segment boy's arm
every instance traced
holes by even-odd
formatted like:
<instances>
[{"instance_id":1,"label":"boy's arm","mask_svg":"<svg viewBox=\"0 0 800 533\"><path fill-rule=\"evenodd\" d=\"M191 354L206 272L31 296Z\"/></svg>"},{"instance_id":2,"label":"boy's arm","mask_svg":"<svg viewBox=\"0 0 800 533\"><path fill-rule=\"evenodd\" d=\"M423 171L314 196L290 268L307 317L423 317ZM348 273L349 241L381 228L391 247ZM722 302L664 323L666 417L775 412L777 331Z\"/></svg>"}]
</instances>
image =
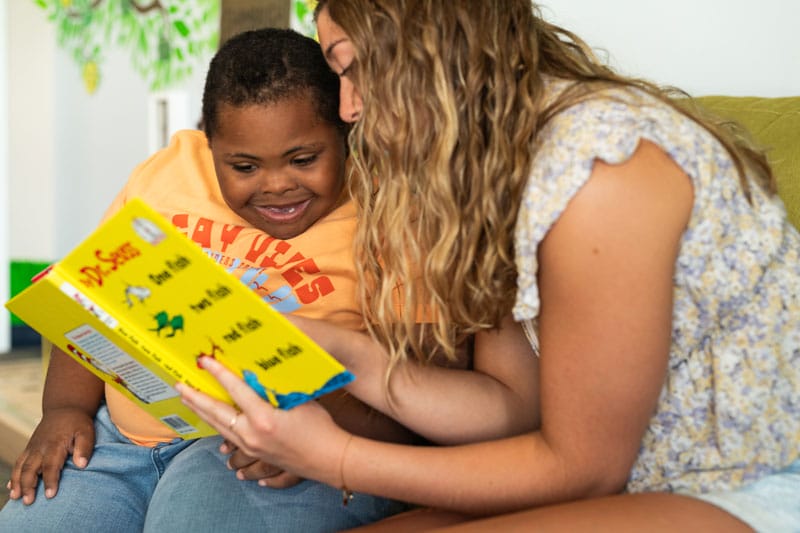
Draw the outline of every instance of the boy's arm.
<instances>
[{"instance_id":1,"label":"boy's arm","mask_svg":"<svg viewBox=\"0 0 800 533\"><path fill-rule=\"evenodd\" d=\"M104 396L104 385L102 381L81 366L60 349L53 347L44 387L42 405L42 418L21 455L16 459L8 486L12 500L22 498L25 505L33 503L40 474L44 483L46 497L51 498L56 494L61 471L69 453L78 467L84 468L92 454L95 439L93 419Z\"/></svg>"}]
</instances>

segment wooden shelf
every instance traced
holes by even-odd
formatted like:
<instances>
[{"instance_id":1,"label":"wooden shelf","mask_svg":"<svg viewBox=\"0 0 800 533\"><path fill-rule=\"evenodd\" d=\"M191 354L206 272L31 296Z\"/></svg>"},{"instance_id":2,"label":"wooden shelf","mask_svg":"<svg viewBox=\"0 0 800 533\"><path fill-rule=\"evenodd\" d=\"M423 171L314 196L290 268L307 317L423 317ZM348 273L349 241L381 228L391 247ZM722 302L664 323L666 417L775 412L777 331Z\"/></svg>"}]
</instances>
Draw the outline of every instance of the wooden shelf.
<instances>
[{"instance_id":1,"label":"wooden shelf","mask_svg":"<svg viewBox=\"0 0 800 533\"><path fill-rule=\"evenodd\" d=\"M41 358L36 357L20 358L0 361L0 460L7 463L12 464L23 449L41 417L41 401L43 381L43 371Z\"/></svg>"}]
</instances>

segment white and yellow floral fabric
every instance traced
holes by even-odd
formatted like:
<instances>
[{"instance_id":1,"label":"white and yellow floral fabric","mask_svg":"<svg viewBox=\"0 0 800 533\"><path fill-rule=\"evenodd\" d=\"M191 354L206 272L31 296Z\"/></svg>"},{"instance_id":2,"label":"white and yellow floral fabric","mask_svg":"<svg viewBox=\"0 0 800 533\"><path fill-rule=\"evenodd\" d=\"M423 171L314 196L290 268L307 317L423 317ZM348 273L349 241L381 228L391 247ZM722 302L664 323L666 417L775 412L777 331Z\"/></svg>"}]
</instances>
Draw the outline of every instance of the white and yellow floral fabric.
<instances>
[{"instance_id":1,"label":"white and yellow floral fabric","mask_svg":"<svg viewBox=\"0 0 800 533\"><path fill-rule=\"evenodd\" d=\"M663 103L634 90L611 89L559 113L540 134L538 150L519 214L516 236L519 289L514 311L517 320L535 320L540 309L537 281L537 247L577 191L587 182L596 158L614 164L630 158L642 138L659 145L691 178L694 189L694 209L681 243L675 271L672 340L668 370L656 411L651 419L627 485L629 492L663 490L699 493L738 487L782 468L800 456L800 234L787 220L782 202L751 184L751 202L744 195L734 164L725 149L706 130Z\"/></svg>"}]
</instances>

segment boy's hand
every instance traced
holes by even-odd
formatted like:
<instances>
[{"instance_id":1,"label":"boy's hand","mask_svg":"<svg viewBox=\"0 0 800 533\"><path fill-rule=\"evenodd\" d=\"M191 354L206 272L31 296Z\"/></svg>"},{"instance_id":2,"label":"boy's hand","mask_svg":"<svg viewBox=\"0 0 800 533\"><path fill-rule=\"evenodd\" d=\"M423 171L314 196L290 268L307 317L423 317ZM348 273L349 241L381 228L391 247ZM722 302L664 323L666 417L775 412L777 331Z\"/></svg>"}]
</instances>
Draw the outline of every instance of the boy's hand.
<instances>
[{"instance_id":1,"label":"boy's hand","mask_svg":"<svg viewBox=\"0 0 800 533\"><path fill-rule=\"evenodd\" d=\"M25 449L17 459L13 467L10 480L8 484L11 499L21 499L26 506L34 502L40 474L44 484L46 497L51 498L56 495L61 472L68 456L71 452L73 461L79 468L85 468L92 454L95 440L93 418L80 408L67 407L47 410L30 439Z\"/></svg>"},{"instance_id":2,"label":"boy's hand","mask_svg":"<svg viewBox=\"0 0 800 533\"><path fill-rule=\"evenodd\" d=\"M303 478L294 475L258 459L250 457L228 440L225 440L220 448L221 453L230 454L227 465L230 469L235 470L237 478L241 480L258 480L260 486L275 488L287 488L295 485L303 481Z\"/></svg>"}]
</instances>

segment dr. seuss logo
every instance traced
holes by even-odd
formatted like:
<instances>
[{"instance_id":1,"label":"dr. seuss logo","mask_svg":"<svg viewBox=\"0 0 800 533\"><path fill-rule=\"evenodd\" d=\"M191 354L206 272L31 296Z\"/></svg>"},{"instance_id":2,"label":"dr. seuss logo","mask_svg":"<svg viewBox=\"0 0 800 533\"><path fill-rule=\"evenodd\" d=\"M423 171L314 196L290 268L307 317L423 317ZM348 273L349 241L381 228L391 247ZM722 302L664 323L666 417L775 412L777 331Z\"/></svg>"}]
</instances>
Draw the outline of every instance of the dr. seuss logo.
<instances>
[{"instance_id":1,"label":"dr. seuss logo","mask_svg":"<svg viewBox=\"0 0 800 533\"><path fill-rule=\"evenodd\" d=\"M106 278L130 260L141 255L142 251L129 241L107 252L98 248L94 253L97 263L80 268L79 271L82 275L80 282L85 286L89 288L102 286ZM135 217L132 222L132 226L136 234L144 241L154 245L162 241L166 235L154 222L142 217Z\"/></svg>"}]
</instances>

